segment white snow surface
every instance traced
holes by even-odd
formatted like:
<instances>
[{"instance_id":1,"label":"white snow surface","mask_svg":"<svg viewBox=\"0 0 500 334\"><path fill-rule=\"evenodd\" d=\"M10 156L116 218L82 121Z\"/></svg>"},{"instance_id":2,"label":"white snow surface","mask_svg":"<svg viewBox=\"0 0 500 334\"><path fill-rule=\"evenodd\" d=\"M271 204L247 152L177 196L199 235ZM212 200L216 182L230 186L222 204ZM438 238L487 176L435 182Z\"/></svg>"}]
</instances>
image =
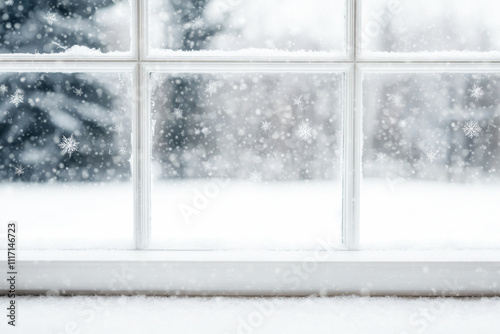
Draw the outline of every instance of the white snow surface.
<instances>
[{"instance_id":1,"label":"white snow surface","mask_svg":"<svg viewBox=\"0 0 500 334\"><path fill-rule=\"evenodd\" d=\"M16 297L18 312L17 326L12 329L4 318L0 326L0 333L33 334L58 333L126 334L130 333L209 334L257 334L274 333L301 334L361 333L378 334L448 333L461 334L500 333L500 298L461 299L443 298L415 298L411 299L384 297L279 298L195 298L126 296L114 297L65 297ZM0 304L6 306L8 301L7 297L0 297Z\"/></svg>"},{"instance_id":2,"label":"white snow surface","mask_svg":"<svg viewBox=\"0 0 500 334\"><path fill-rule=\"evenodd\" d=\"M207 179L186 181L153 181L152 196L152 249L201 250L239 249L244 250L310 250L319 248L318 239L328 240L333 249L340 246L341 221L341 198L340 185L336 182L259 182ZM452 184L436 182L397 181L391 182L381 179L364 179L361 190L361 246L365 249L498 249L500 245L500 185L496 183L484 184ZM19 223L18 246L24 249L133 249L132 183L92 185L70 184L0 184L0 209L4 222L13 220ZM180 209L189 207L196 211L185 220ZM7 243L4 234L0 236L0 248L5 249Z\"/></svg>"}]
</instances>

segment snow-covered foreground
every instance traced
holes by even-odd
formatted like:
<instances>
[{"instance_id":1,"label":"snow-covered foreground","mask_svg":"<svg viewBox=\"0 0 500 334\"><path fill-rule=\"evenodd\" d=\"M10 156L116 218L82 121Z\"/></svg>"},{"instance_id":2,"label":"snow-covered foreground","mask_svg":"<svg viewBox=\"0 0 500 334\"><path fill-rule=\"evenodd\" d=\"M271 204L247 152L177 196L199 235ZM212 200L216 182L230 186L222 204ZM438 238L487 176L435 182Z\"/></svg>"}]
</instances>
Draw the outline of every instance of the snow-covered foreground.
<instances>
[{"instance_id":1,"label":"snow-covered foreground","mask_svg":"<svg viewBox=\"0 0 500 334\"><path fill-rule=\"evenodd\" d=\"M11 329L4 320L0 325L2 333L44 334L49 333L80 333L105 334L151 333L188 334L193 333L216 334L312 333L316 334L347 333L385 334L444 333L465 334L500 333L500 298L466 299L423 298L419 299L352 297L318 298L188 298L142 297L20 297L17 300L18 314L17 326ZM0 297L0 305L8 305L7 297Z\"/></svg>"},{"instance_id":2,"label":"snow-covered foreground","mask_svg":"<svg viewBox=\"0 0 500 334\"><path fill-rule=\"evenodd\" d=\"M339 247L341 238L341 202L340 183L323 182L257 183L214 179L188 181L154 182L152 193L152 249L314 249L320 247L318 239L326 240L334 247ZM361 194L361 242L363 248L500 248L500 184L473 185L452 185L444 183L390 182L383 180L364 180ZM17 221L19 225L18 244L21 248L42 249L69 249L96 248L133 249L132 184L79 185L41 184L31 185L16 183L0 185L2 222ZM0 248L6 248L5 231L0 231Z\"/></svg>"},{"instance_id":3,"label":"snow-covered foreground","mask_svg":"<svg viewBox=\"0 0 500 334\"><path fill-rule=\"evenodd\" d=\"M133 248L133 205L132 184L118 184L91 185L71 184L31 184L15 183L10 185L0 184L0 210L3 223L15 220L18 224L17 243L19 248L42 249L115 248ZM6 248L5 235L1 234L7 231L0 231L1 241L0 248Z\"/></svg>"},{"instance_id":4,"label":"snow-covered foreground","mask_svg":"<svg viewBox=\"0 0 500 334\"><path fill-rule=\"evenodd\" d=\"M314 249L319 247L317 239L321 238L328 241L333 247L339 247L341 242L341 184L332 182L255 183L220 179L211 181L167 182L153 183L152 220L152 248L203 249Z\"/></svg>"},{"instance_id":5,"label":"snow-covered foreground","mask_svg":"<svg viewBox=\"0 0 500 334\"><path fill-rule=\"evenodd\" d=\"M452 184L436 182L375 181L366 179L363 183L361 194L361 243L364 248L390 248L394 249L421 248L500 248L500 183L480 184Z\"/></svg>"}]
</instances>

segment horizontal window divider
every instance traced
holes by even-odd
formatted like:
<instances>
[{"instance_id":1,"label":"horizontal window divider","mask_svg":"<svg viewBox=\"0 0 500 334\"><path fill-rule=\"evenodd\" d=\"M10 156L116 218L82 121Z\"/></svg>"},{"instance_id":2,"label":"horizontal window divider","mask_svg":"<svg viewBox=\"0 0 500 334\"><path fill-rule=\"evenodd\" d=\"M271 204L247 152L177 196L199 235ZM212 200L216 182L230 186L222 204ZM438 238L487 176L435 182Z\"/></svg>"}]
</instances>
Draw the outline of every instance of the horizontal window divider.
<instances>
[{"instance_id":1,"label":"horizontal window divider","mask_svg":"<svg viewBox=\"0 0 500 334\"><path fill-rule=\"evenodd\" d=\"M122 62L118 63L114 62L109 63L97 62L58 62L54 63L48 62L25 62L7 63L2 61L0 64L0 73L14 73L33 72L56 73L70 73L79 72L98 73L121 72L132 72L136 66L136 62Z\"/></svg>"},{"instance_id":2,"label":"horizontal window divider","mask_svg":"<svg viewBox=\"0 0 500 334\"><path fill-rule=\"evenodd\" d=\"M188 65L198 66L200 64L232 65L237 64L274 65L318 65L322 66L333 65L353 64L391 66L409 66L413 65L418 66L461 66L496 66L500 65L500 60L473 60L469 61L463 60L426 60L418 61L396 60L387 61L381 60L318 60L312 59L302 60L292 58L288 60L270 59L262 60L251 58L248 59L240 58L231 59L222 57L210 59L181 58L157 59L148 59L120 58L79 58L75 59L65 58L60 59L48 58L37 58L23 57L19 58L15 57L4 58L0 55L0 63L8 67L20 64L30 64L34 66L41 64L52 64L56 63L61 66L67 66L64 64L102 64L108 67L123 64L136 64L159 65L163 64Z\"/></svg>"},{"instance_id":3,"label":"horizontal window divider","mask_svg":"<svg viewBox=\"0 0 500 334\"><path fill-rule=\"evenodd\" d=\"M496 284L500 275L500 251L356 251L262 251L258 252L232 251L27 251L19 251L17 263L19 272L30 279L20 283L17 290L21 294L39 293L68 295L75 294L148 294L171 295L230 295L263 296L289 295L294 296L355 294L359 295L444 296L500 296L500 287ZM1 260L0 265L6 265L6 260Z\"/></svg>"},{"instance_id":4,"label":"horizontal window divider","mask_svg":"<svg viewBox=\"0 0 500 334\"><path fill-rule=\"evenodd\" d=\"M436 63L438 62L430 63L385 63L376 62L372 63L358 63L358 67L360 71L365 72L402 73L408 72L425 73L474 73L481 72L487 73L500 72L500 63L487 63L483 62L477 63Z\"/></svg>"},{"instance_id":5,"label":"horizontal window divider","mask_svg":"<svg viewBox=\"0 0 500 334\"><path fill-rule=\"evenodd\" d=\"M309 73L337 73L349 71L351 67L350 63L265 63L249 63L245 62L223 63L216 62L192 63L177 62L167 63L155 63L141 62L146 71L164 73L226 73L237 72L241 73L250 72L266 72L273 73L286 72Z\"/></svg>"}]
</instances>

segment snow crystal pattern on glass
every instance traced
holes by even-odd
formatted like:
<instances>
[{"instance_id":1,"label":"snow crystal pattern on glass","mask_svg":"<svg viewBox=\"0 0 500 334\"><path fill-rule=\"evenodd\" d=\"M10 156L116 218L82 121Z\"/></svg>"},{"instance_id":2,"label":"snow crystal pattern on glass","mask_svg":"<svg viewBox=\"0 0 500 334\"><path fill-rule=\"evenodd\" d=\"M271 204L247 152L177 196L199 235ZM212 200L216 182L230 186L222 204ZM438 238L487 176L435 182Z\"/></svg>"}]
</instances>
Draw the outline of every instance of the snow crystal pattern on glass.
<instances>
[{"instance_id":1,"label":"snow crystal pattern on glass","mask_svg":"<svg viewBox=\"0 0 500 334\"><path fill-rule=\"evenodd\" d=\"M178 51L197 51L197 55L218 55L225 51L235 55L265 56L302 54L314 55L315 52L324 55L346 55L346 23L345 19L346 11L345 0L292 0L284 2L273 0L256 0L252 1L232 0L192 1L159 0L148 2L149 20L149 53L154 56L169 56L176 55Z\"/></svg>"},{"instance_id":2,"label":"snow crystal pattern on glass","mask_svg":"<svg viewBox=\"0 0 500 334\"><path fill-rule=\"evenodd\" d=\"M153 73L151 113L154 134L153 139L152 248L186 249L312 249L317 247L316 238L325 235L332 243L332 247L339 245L341 228L341 139L343 74L265 74L259 73L237 74L189 74L173 75ZM301 105L294 104L294 98L301 96ZM206 90L207 85L215 85L217 89ZM182 109L182 117L177 117L175 112Z\"/></svg>"},{"instance_id":3,"label":"snow crystal pattern on glass","mask_svg":"<svg viewBox=\"0 0 500 334\"><path fill-rule=\"evenodd\" d=\"M132 81L130 75L118 73L0 73L0 87L4 87L0 96L0 190L2 200L2 217L19 222L24 226L22 247L35 249L52 248L66 249L77 248L125 248L133 246L132 234L131 135L131 119ZM11 103L11 91L23 96L22 104ZM116 131L118 123L121 127L120 132Z\"/></svg>"},{"instance_id":4,"label":"snow crystal pattern on glass","mask_svg":"<svg viewBox=\"0 0 500 334\"><path fill-rule=\"evenodd\" d=\"M365 74L363 84L363 177L361 215L361 241L364 247L404 248L413 247L497 247L500 243L500 211L496 202L500 196L500 143L499 139L500 117L500 76L496 74L474 74L452 73L420 74ZM472 95L473 87L483 87L483 94L479 96ZM400 104L393 104L392 96L400 96Z\"/></svg>"},{"instance_id":5,"label":"snow crystal pattern on glass","mask_svg":"<svg viewBox=\"0 0 500 334\"><path fill-rule=\"evenodd\" d=\"M358 46L364 56L375 57L462 57L483 59L484 57L495 58L500 57L500 22L498 18L500 3L496 0L435 0L429 1L383 0L362 0L361 16L361 28L359 32Z\"/></svg>"},{"instance_id":6,"label":"snow crystal pattern on glass","mask_svg":"<svg viewBox=\"0 0 500 334\"><path fill-rule=\"evenodd\" d=\"M89 0L56 2L45 0L36 1L28 0L14 0L12 5L1 8L2 4L0 3L2 22L0 29L0 54L22 53L29 54L59 54L64 53L75 56L98 55L104 53L130 52L131 40L131 22L130 3L126 0L101 0L97 1Z\"/></svg>"}]
</instances>

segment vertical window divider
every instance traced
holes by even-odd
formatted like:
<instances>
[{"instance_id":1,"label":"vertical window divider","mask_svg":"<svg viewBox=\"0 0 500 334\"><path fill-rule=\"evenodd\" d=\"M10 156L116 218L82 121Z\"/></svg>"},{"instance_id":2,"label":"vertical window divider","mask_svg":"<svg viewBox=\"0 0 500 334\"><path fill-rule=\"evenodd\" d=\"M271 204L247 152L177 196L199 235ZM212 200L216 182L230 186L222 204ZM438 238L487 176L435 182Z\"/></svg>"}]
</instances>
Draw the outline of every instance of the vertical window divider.
<instances>
[{"instance_id":1,"label":"vertical window divider","mask_svg":"<svg viewBox=\"0 0 500 334\"><path fill-rule=\"evenodd\" d=\"M136 250L144 250L149 246L151 231L150 213L151 209L151 182L150 159L151 155L150 148L150 133L151 129L149 115L149 96L147 72L141 63L143 44L141 37L144 33L142 11L143 9L141 0L136 0L136 14L136 64L134 72L135 105L135 109L133 125L134 145L134 166L133 170L134 190L134 238Z\"/></svg>"},{"instance_id":2,"label":"vertical window divider","mask_svg":"<svg viewBox=\"0 0 500 334\"><path fill-rule=\"evenodd\" d=\"M343 124L343 149L344 153L343 170L343 204L342 227L342 240L344 248L348 250L354 250L358 249L359 241L359 192L360 170L361 134L359 125L361 120L357 108L357 99L359 96L357 57L357 0L350 0L347 5L347 44L348 53L352 60L349 70L346 75L345 109Z\"/></svg>"}]
</instances>

